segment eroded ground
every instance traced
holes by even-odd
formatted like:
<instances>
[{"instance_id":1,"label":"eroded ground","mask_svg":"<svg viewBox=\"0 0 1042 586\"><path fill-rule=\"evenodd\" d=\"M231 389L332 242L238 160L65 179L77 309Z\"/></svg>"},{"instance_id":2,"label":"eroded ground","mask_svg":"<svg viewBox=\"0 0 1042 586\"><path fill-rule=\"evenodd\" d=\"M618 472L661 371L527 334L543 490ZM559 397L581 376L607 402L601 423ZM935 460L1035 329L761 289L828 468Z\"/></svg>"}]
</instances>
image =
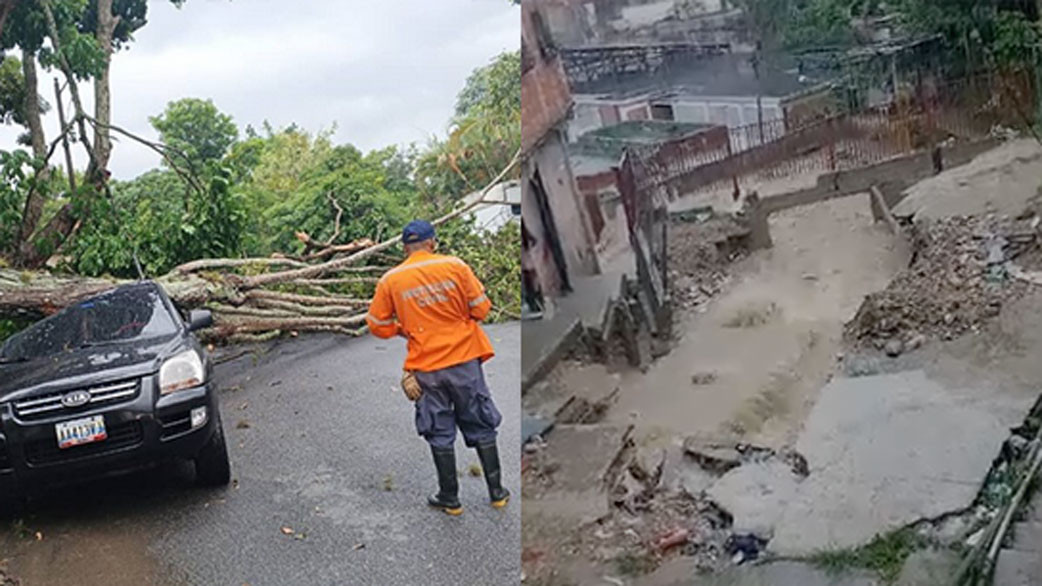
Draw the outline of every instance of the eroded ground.
<instances>
[{"instance_id":1,"label":"eroded ground","mask_svg":"<svg viewBox=\"0 0 1042 586\"><path fill-rule=\"evenodd\" d=\"M963 549L996 514L1013 453L1021 453L1033 431L1023 421L1037 398L1042 362L1042 294L1030 280L1042 281L1037 218L1028 177L1038 158L1038 147L1015 141L912 188L904 216L923 210L923 222L897 236L873 222L866 194L781 211L770 218L774 248L757 252L728 266L719 286L681 299L696 303L675 329L682 335L672 350L643 373L576 361L566 362L525 397L526 408L568 419L526 452L523 564L529 582L540 584L689 584L698 576L708 584L880 584L897 579L907 556L917 548L935 548L911 555L899 583L910 584L951 568L953 552ZM781 554L814 559L823 550L847 563L868 543L870 547L899 549L888 567L826 575L807 564L769 564L754 572L744 560ZM583 416L575 420L576 399L582 399ZM978 215L948 218L945 210ZM988 194L972 202L975 189Z\"/></svg>"}]
</instances>

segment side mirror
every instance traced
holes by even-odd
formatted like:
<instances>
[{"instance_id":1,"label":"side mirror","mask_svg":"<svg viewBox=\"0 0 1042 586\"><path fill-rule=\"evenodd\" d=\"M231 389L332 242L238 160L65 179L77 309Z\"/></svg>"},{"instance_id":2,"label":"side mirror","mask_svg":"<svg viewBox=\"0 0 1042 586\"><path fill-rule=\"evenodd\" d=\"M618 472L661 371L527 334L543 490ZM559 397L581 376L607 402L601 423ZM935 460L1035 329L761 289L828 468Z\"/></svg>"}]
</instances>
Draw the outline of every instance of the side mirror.
<instances>
[{"instance_id":1,"label":"side mirror","mask_svg":"<svg viewBox=\"0 0 1042 586\"><path fill-rule=\"evenodd\" d=\"M208 310L192 310L189 315L188 329L193 332L198 330L207 328L213 325L212 313Z\"/></svg>"}]
</instances>

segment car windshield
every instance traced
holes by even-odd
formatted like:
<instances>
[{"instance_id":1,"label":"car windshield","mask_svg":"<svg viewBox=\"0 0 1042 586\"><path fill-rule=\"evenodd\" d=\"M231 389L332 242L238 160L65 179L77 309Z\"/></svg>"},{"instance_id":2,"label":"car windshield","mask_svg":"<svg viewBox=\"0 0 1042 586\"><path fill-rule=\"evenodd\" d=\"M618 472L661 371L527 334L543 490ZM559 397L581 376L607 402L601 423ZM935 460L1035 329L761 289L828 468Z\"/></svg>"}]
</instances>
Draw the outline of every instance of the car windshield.
<instances>
[{"instance_id":1,"label":"car windshield","mask_svg":"<svg viewBox=\"0 0 1042 586\"><path fill-rule=\"evenodd\" d=\"M151 287L131 287L116 290L73 305L52 316L40 321L12 337L4 344L0 356L0 362L23 361L67 350L133 340L159 337L176 333L177 328L172 316L164 304L158 291Z\"/></svg>"}]
</instances>

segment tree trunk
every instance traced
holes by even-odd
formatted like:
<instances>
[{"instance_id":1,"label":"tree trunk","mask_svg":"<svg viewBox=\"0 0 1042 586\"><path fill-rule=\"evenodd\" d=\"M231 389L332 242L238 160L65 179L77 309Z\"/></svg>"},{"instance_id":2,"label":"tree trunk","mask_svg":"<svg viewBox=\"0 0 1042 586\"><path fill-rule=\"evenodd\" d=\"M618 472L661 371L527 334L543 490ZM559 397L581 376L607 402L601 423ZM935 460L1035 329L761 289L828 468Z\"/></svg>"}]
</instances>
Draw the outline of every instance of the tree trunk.
<instances>
[{"instance_id":1,"label":"tree trunk","mask_svg":"<svg viewBox=\"0 0 1042 586\"><path fill-rule=\"evenodd\" d=\"M62 206L59 210L38 233L31 244L28 240L22 242L20 263L23 267L33 269L41 267L49 257L66 239L72 232L77 220L73 211L73 204L69 202Z\"/></svg>"},{"instance_id":2,"label":"tree trunk","mask_svg":"<svg viewBox=\"0 0 1042 586\"><path fill-rule=\"evenodd\" d=\"M45 159L47 155L47 146L41 120L40 103L35 52L23 51L23 69L26 91L25 102L23 106L23 111L30 133L32 150L35 157L39 159ZM19 241L24 245L28 242L36 228L44 206L45 196L40 189L36 188L31 190L27 198L22 218ZM46 181L49 176L49 170L45 169L38 175L41 182Z\"/></svg>"},{"instance_id":3,"label":"tree trunk","mask_svg":"<svg viewBox=\"0 0 1042 586\"><path fill-rule=\"evenodd\" d=\"M112 38L119 19L112 14L112 6L113 0L98 0L98 6L96 39L104 55L104 65L101 73L95 80L95 118L99 124L95 124L95 137L94 141L96 162L100 171L107 169L109 157L111 153L111 141L108 127L111 123L110 67L113 50L112 45Z\"/></svg>"}]
</instances>

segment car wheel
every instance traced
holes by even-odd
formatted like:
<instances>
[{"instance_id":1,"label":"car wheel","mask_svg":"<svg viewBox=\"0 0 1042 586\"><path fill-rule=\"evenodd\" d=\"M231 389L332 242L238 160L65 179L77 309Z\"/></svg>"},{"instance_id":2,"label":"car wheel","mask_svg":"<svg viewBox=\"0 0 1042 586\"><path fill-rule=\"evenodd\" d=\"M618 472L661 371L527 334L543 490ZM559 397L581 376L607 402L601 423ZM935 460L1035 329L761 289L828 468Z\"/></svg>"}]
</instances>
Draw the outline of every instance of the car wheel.
<instances>
[{"instance_id":1,"label":"car wheel","mask_svg":"<svg viewBox=\"0 0 1042 586\"><path fill-rule=\"evenodd\" d=\"M215 422L215 430L211 438L203 447L195 459L196 479L197 484L204 486L226 486L230 481L230 467L224 435L219 415Z\"/></svg>"}]
</instances>

